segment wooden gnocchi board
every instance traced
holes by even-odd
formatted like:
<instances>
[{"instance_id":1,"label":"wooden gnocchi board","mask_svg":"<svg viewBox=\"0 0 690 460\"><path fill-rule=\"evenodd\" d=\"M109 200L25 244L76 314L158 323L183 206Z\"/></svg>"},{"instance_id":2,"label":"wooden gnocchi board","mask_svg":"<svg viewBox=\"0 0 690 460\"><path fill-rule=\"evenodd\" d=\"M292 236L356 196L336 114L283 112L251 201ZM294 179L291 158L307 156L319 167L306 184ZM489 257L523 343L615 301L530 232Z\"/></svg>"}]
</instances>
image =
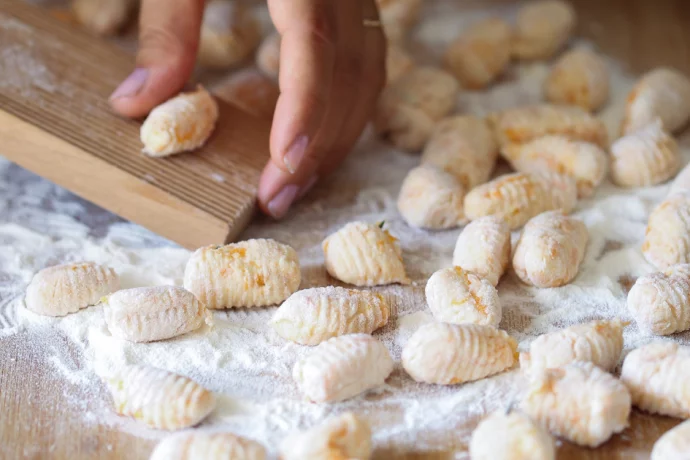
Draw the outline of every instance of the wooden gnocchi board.
<instances>
[{"instance_id":1,"label":"wooden gnocchi board","mask_svg":"<svg viewBox=\"0 0 690 460\"><path fill-rule=\"evenodd\" d=\"M108 96L135 66L133 56L117 47L55 19L45 9L29 5L20 0L3 0L0 4L0 78L0 132L4 155L9 159L90 201L188 248L233 241L249 222L255 209L256 186L261 169L268 158L269 123L219 101L220 114L216 131L204 147L198 151L161 159L147 157L140 152L139 122L118 117L109 107Z\"/></svg>"}]
</instances>

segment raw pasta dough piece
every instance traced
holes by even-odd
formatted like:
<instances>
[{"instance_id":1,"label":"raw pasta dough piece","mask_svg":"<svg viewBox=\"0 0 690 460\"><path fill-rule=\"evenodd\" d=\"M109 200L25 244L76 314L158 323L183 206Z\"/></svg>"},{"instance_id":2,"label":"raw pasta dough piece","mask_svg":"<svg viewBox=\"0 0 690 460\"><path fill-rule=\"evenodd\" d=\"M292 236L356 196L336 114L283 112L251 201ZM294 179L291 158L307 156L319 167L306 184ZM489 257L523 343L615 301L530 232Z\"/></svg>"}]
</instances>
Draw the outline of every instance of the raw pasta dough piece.
<instances>
[{"instance_id":1,"label":"raw pasta dough piece","mask_svg":"<svg viewBox=\"0 0 690 460\"><path fill-rule=\"evenodd\" d=\"M522 172L531 172L550 171L571 176L577 183L578 197L583 198L591 196L597 186L604 180L608 167L608 156L605 151L595 144L581 141L570 140L566 136L558 135L548 135L523 144L510 144L503 147L502 154L515 170Z\"/></svg>"},{"instance_id":2,"label":"raw pasta dough piece","mask_svg":"<svg viewBox=\"0 0 690 460\"><path fill-rule=\"evenodd\" d=\"M661 123L658 119L648 125L617 140L611 147L611 170L613 182L620 186L627 187L644 187L659 184L665 182L677 174L681 166L681 159L677 143L671 136L662 129Z\"/></svg>"},{"instance_id":3,"label":"raw pasta dough piece","mask_svg":"<svg viewBox=\"0 0 690 460\"><path fill-rule=\"evenodd\" d=\"M431 323L422 326L415 332L404 347L402 354L402 365L409 375L418 382L448 385L458 384L478 380L507 370L515 364L518 343L505 332L490 326L471 324L460 325L440 323Z\"/></svg>"},{"instance_id":4,"label":"raw pasta dough piece","mask_svg":"<svg viewBox=\"0 0 690 460\"><path fill-rule=\"evenodd\" d=\"M26 289L25 304L27 309L39 315L52 316L64 316L70 313L74 313L83 308L97 304L103 296L107 295L119 289L120 282L118 276L112 268L89 262L81 262L54 266L43 269L36 273Z\"/></svg>"},{"instance_id":5,"label":"raw pasta dough piece","mask_svg":"<svg viewBox=\"0 0 690 460\"><path fill-rule=\"evenodd\" d=\"M459 267L441 269L434 273L428 281L425 289L426 299L430 309L437 320L448 323L461 324L470 323L498 327L502 316L502 310L497 291L489 281Z\"/></svg>"},{"instance_id":6,"label":"raw pasta dough piece","mask_svg":"<svg viewBox=\"0 0 690 460\"><path fill-rule=\"evenodd\" d=\"M453 254L453 265L477 274L495 286L505 271L510 261L511 247L511 238L510 229L503 219L495 216L487 216L475 220L466 226L458 237Z\"/></svg>"},{"instance_id":7,"label":"raw pasta dough piece","mask_svg":"<svg viewBox=\"0 0 690 460\"><path fill-rule=\"evenodd\" d=\"M392 43L388 45L386 57L386 67L387 83L389 84L393 82L409 71L414 67L414 63L412 57L400 46Z\"/></svg>"},{"instance_id":8,"label":"raw pasta dough piece","mask_svg":"<svg viewBox=\"0 0 690 460\"><path fill-rule=\"evenodd\" d=\"M394 364L389 352L383 344L368 334L352 334L332 338L320 344L304 357L298 360L293 369L293 377L301 391L310 401L321 403L326 402L335 402L348 399L382 385L393 370Z\"/></svg>"},{"instance_id":9,"label":"raw pasta dough piece","mask_svg":"<svg viewBox=\"0 0 690 460\"><path fill-rule=\"evenodd\" d=\"M260 117L268 118L272 118L280 93L277 84L272 80L254 69L245 69L234 73L229 77L214 87L212 91L216 96L225 101L239 107L247 112Z\"/></svg>"},{"instance_id":10,"label":"raw pasta dough piece","mask_svg":"<svg viewBox=\"0 0 690 460\"><path fill-rule=\"evenodd\" d=\"M670 196L658 206L654 210L650 215L647 226L642 251L646 260L660 270L664 270L672 265L690 263L690 191L688 192L679 192Z\"/></svg>"},{"instance_id":11,"label":"raw pasta dough piece","mask_svg":"<svg viewBox=\"0 0 690 460\"><path fill-rule=\"evenodd\" d=\"M577 191L575 181L570 177L556 173L544 172L537 173L517 173L501 176L488 183L479 186L470 191L465 197L464 204L465 214L471 221L486 216L495 216L505 221L511 229L517 229L524 225L528 220L537 215L547 211L559 209L567 213L573 209L577 200Z\"/></svg>"},{"instance_id":12,"label":"raw pasta dough piece","mask_svg":"<svg viewBox=\"0 0 690 460\"><path fill-rule=\"evenodd\" d=\"M169 430L177 430L198 424L215 409L216 404L215 395L192 380L182 376L149 366L125 366L114 374L105 378L106 383L112 395L116 412L125 416L130 416L153 428Z\"/></svg>"},{"instance_id":13,"label":"raw pasta dough piece","mask_svg":"<svg viewBox=\"0 0 690 460\"><path fill-rule=\"evenodd\" d=\"M357 333L370 333L387 324L390 313L390 305L381 294L370 291L363 291L330 286L329 287L305 289L290 296L275 313L271 321L271 326L283 338L305 345L316 345L333 337Z\"/></svg>"},{"instance_id":14,"label":"raw pasta dough piece","mask_svg":"<svg viewBox=\"0 0 690 460\"><path fill-rule=\"evenodd\" d=\"M193 432L183 432L169 436L159 443L154 450L149 460L266 460L266 452L263 446L257 442L229 433L211 433L197 431Z\"/></svg>"},{"instance_id":15,"label":"raw pasta dough piece","mask_svg":"<svg viewBox=\"0 0 690 460\"><path fill-rule=\"evenodd\" d=\"M405 178L402 184L397 203L398 210L406 222L415 227L434 229L444 229L456 227L466 221L463 210L463 200L465 190L459 181L452 175L433 165L423 165L411 170Z\"/></svg>"},{"instance_id":16,"label":"raw pasta dough piece","mask_svg":"<svg viewBox=\"0 0 690 460\"><path fill-rule=\"evenodd\" d=\"M650 274L639 277L629 292L627 300L628 307L641 330L657 335L669 335L690 329L690 264L679 264L670 267L664 271Z\"/></svg>"},{"instance_id":17,"label":"raw pasta dough piece","mask_svg":"<svg viewBox=\"0 0 690 460\"><path fill-rule=\"evenodd\" d=\"M352 222L326 238L322 244L325 260L326 269L331 276L341 281L358 286L371 286L395 283L409 284L410 281L405 272L401 250L396 239L378 225L361 222Z\"/></svg>"},{"instance_id":18,"label":"raw pasta dough piece","mask_svg":"<svg viewBox=\"0 0 690 460\"><path fill-rule=\"evenodd\" d=\"M348 460L368 460L371 456L372 451L371 430L368 423L351 412L346 412L306 431L289 435L280 445L280 460L335 460L339 459Z\"/></svg>"},{"instance_id":19,"label":"raw pasta dough piece","mask_svg":"<svg viewBox=\"0 0 690 460\"><path fill-rule=\"evenodd\" d=\"M690 453L690 421L686 421L667 432L656 441L652 451L650 460L688 460Z\"/></svg>"},{"instance_id":20,"label":"raw pasta dough piece","mask_svg":"<svg viewBox=\"0 0 690 460\"><path fill-rule=\"evenodd\" d=\"M78 22L91 31L99 35L112 35L121 31L127 24L137 3L135 0L73 0L71 6L73 12Z\"/></svg>"},{"instance_id":21,"label":"raw pasta dough piece","mask_svg":"<svg viewBox=\"0 0 690 460\"><path fill-rule=\"evenodd\" d=\"M263 40L256 54L256 65L265 75L273 79L277 79L279 72L281 37L276 31Z\"/></svg>"},{"instance_id":22,"label":"raw pasta dough piece","mask_svg":"<svg viewBox=\"0 0 690 460\"><path fill-rule=\"evenodd\" d=\"M561 211L553 211L540 214L529 221L525 226L516 246L513 262L513 267L517 276L527 284L542 288L562 286L571 282L577 274L585 253L589 236L587 228L581 220L566 215Z\"/></svg>"},{"instance_id":23,"label":"raw pasta dough piece","mask_svg":"<svg viewBox=\"0 0 690 460\"><path fill-rule=\"evenodd\" d=\"M656 342L637 348L629 353L624 360L620 378L629 390L632 397L633 404L640 409L648 412L680 418L690 418L690 394L688 390L688 381L690 381L690 347L684 346L670 342Z\"/></svg>"},{"instance_id":24,"label":"raw pasta dough piece","mask_svg":"<svg viewBox=\"0 0 690 460\"><path fill-rule=\"evenodd\" d=\"M669 191L669 195L671 195L680 192L685 192L690 191L690 164L684 167L678 174L672 183Z\"/></svg>"},{"instance_id":25,"label":"raw pasta dough piece","mask_svg":"<svg viewBox=\"0 0 690 460\"><path fill-rule=\"evenodd\" d=\"M216 309L239 307L253 307L273 305L282 302L298 289L301 281L300 267L297 253L290 246L268 239L255 239L223 246L209 246L201 248L194 252L186 265L184 277L184 287L195 295L207 308Z\"/></svg>"},{"instance_id":26,"label":"raw pasta dough piece","mask_svg":"<svg viewBox=\"0 0 690 460\"><path fill-rule=\"evenodd\" d=\"M529 2L518 10L515 34L513 38L513 55L518 58L528 60L549 59L566 44L574 30L576 22L576 13L570 4L561 0L544 0Z\"/></svg>"},{"instance_id":27,"label":"raw pasta dough piece","mask_svg":"<svg viewBox=\"0 0 690 460\"><path fill-rule=\"evenodd\" d=\"M618 319L614 320L598 320L572 326L537 337L530 345L529 352L520 353L520 369L529 374L539 373L545 369L558 367L578 361L590 362L607 371L612 371L619 361L623 346L623 329L626 324Z\"/></svg>"},{"instance_id":28,"label":"raw pasta dough piece","mask_svg":"<svg viewBox=\"0 0 690 460\"><path fill-rule=\"evenodd\" d=\"M560 58L552 68L544 86L544 92L548 101L555 104L575 105L589 111L596 111L604 105L609 97L610 73L603 58L593 51L581 48L567 52Z\"/></svg>"},{"instance_id":29,"label":"raw pasta dough piece","mask_svg":"<svg viewBox=\"0 0 690 460\"><path fill-rule=\"evenodd\" d=\"M472 460L556 460L556 449L554 441L550 434L524 414L514 411L507 414L502 411L497 411L484 418L473 432L469 446L469 452Z\"/></svg>"},{"instance_id":30,"label":"raw pasta dough piece","mask_svg":"<svg viewBox=\"0 0 690 460\"><path fill-rule=\"evenodd\" d=\"M224 69L238 64L248 58L251 53L255 50L261 38L260 27L258 22L252 11L239 2L230 0L211 0L205 7L197 56L199 63L203 66L216 69Z\"/></svg>"},{"instance_id":31,"label":"raw pasta dough piece","mask_svg":"<svg viewBox=\"0 0 690 460\"><path fill-rule=\"evenodd\" d=\"M576 362L559 368L543 370L530 381L528 390L521 403L521 409L536 421L556 435L576 444L591 447L597 447L609 439L613 434L622 432L628 426L628 419L631 409L631 396L625 386L614 377L589 362Z\"/></svg>"},{"instance_id":32,"label":"raw pasta dough piece","mask_svg":"<svg viewBox=\"0 0 690 460\"><path fill-rule=\"evenodd\" d=\"M376 0L383 29L389 43L393 43L400 42L404 40L410 28L417 22L422 4L422 0Z\"/></svg>"},{"instance_id":33,"label":"raw pasta dough piece","mask_svg":"<svg viewBox=\"0 0 690 460\"><path fill-rule=\"evenodd\" d=\"M102 299L105 320L111 334L115 337L134 342L147 342L172 338L195 330L201 327L204 322L211 324L211 318L205 306L190 292L183 288L174 286L158 286L156 287L144 287L121 290Z\"/></svg>"},{"instance_id":34,"label":"raw pasta dough piece","mask_svg":"<svg viewBox=\"0 0 690 460\"><path fill-rule=\"evenodd\" d=\"M152 110L141 127L140 134L141 141L144 145L143 152L153 157L161 157L196 149L202 146L210 136L214 129L218 116L218 105L212 96L202 87L198 86L196 91L180 94L170 99Z\"/></svg>"}]
</instances>

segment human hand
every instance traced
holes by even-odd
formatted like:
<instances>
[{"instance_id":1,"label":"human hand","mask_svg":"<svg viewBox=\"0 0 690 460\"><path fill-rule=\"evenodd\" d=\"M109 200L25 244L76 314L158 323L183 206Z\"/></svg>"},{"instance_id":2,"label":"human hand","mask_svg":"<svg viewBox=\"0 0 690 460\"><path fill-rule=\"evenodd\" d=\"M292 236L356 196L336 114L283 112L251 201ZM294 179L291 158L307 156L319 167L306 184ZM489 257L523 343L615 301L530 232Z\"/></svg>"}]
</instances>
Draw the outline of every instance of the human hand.
<instances>
[{"instance_id":1,"label":"human hand","mask_svg":"<svg viewBox=\"0 0 690 460\"><path fill-rule=\"evenodd\" d=\"M279 82L281 93L276 107L270 141L271 158L264 169L259 183L258 198L261 210L276 218L282 218L294 201L300 198L322 177L333 171L343 160L358 139L374 108L379 93L385 82L385 40L381 27L365 27L365 20L376 20L378 15L374 0L268 0L270 14L281 37L280 71ZM180 91L190 76L194 67L203 12L203 0L142 0L140 20L140 42L136 68L111 96L111 104L118 113L132 117L144 116L154 107Z\"/></svg>"}]
</instances>

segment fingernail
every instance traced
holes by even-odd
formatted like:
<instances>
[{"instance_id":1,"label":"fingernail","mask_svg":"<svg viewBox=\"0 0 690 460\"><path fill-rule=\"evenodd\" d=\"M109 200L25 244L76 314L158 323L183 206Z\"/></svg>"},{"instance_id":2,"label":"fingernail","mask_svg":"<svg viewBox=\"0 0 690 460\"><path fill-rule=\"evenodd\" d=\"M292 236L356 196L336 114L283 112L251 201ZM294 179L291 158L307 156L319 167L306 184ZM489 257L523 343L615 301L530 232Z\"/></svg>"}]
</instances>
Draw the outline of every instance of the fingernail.
<instances>
[{"instance_id":1,"label":"fingernail","mask_svg":"<svg viewBox=\"0 0 690 460\"><path fill-rule=\"evenodd\" d=\"M295 184L291 184L283 187L270 201L267 206L269 212L274 219L279 219L285 216L296 197L299 191L299 186Z\"/></svg>"},{"instance_id":2,"label":"fingernail","mask_svg":"<svg viewBox=\"0 0 690 460\"><path fill-rule=\"evenodd\" d=\"M318 181L318 177L317 175L313 175L300 189L297 199L300 199L306 195L314 186L317 182Z\"/></svg>"},{"instance_id":3,"label":"fingernail","mask_svg":"<svg viewBox=\"0 0 690 460\"><path fill-rule=\"evenodd\" d=\"M283 160L289 172L294 174L297 169L305 154L307 148L308 140L307 136L303 135L297 137L286 153Z\"/></svg>"},{"instance_id":4,"label":"fingernail","mask_svg":"<svg viewBox=\"0 0 690 460\"><path fill-rule=\"evenodd\" d=\"M136 68L118 87L112 94L110 97L110 101L120 98L134 96L140 92L149 76L149 70L145 68Z\"/></svg>"}]
</instances>

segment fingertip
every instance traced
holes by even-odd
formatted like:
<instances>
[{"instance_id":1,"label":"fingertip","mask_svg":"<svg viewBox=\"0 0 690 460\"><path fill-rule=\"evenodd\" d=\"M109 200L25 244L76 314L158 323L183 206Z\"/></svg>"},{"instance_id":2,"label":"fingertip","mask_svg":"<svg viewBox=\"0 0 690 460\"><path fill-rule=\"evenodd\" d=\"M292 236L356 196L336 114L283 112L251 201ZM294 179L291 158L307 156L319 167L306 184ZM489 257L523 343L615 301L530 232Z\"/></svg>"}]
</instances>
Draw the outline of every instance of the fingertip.
<instances>
[{"instance_id":1,"label":"fingertip","mask_svg":"<svg viewBox=\"0 0 690 460\"><path fill-rule=\"evenodd\" d=\"M297 177L286 172L278 166L271 159L264 169L259 182L259 187L257 197L259 207L263 213L275 219L281 219L285 217L294 204L299 200L316 184L318 177L313 174L303 177Z\"/></svg>"}]
</instances>

